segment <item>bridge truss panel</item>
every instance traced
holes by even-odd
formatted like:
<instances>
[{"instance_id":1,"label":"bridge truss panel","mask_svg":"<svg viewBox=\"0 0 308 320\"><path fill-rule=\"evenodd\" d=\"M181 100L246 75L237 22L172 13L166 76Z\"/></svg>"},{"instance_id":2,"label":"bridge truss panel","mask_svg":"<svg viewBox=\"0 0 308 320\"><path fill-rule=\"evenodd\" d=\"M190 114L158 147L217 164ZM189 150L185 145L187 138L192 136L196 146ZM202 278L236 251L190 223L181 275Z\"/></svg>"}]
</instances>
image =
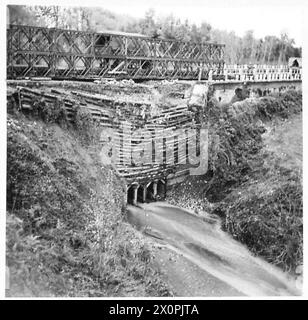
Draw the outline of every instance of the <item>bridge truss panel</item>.
<instances>
[{"instance_id":1,"label":"bridge truss panel","mask_svg":"<svg viewBox=\"0 0 308 320\"><path fill-rule=\"evenodd\" d=\"M210 70L216 75L223 75L224 65L224 46L219 44L203 43L191 43L123 34L84 32L78 31L15 25L11 25L7 31L7 75L8 79L31 77L47 77L69 79L73 78L84 79L103 77L141 79L197 79L202 68L201 79L207 79Z\"/></svg>"}]
</instances>

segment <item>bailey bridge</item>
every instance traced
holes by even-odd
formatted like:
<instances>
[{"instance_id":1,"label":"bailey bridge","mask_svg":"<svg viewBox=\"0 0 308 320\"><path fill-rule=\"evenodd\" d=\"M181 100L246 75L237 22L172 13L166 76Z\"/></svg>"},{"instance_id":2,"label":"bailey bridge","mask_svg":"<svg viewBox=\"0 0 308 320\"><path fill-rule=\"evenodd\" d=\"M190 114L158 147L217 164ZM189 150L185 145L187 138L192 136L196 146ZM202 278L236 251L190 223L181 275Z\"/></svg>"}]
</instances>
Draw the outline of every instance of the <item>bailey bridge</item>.
<instances>
[{"instance_id":1,"label":"bailey bridge","mask_svg":"<svg viewBox=\"0 0 308 320\"><path fill-rule=\"evenodd\" d=\"M263 96L273 93L278 94L290 89L301 90L302 68L283 65L225 65L224 60L224 45L212 43L199 44L150 38L145 36L110 32L100 33L11 25L7 30L7 67L8 101L24 112L30 112L35 102L42 101L48 107L63 106L68 120L72 120L75 108L86 108L102 129L100 142L102 161L106 164L112 164L117 171L126 181L128 202L135 204L139 201L143 202L164 197L168 186L181 181L189 174L190 170L199 166L200 144L200 130L205 127L204 118L206 111L207 90L212 87L214 96L220 104L229 103L234 97L239 99Z\"/></svg>"}]
</instances>

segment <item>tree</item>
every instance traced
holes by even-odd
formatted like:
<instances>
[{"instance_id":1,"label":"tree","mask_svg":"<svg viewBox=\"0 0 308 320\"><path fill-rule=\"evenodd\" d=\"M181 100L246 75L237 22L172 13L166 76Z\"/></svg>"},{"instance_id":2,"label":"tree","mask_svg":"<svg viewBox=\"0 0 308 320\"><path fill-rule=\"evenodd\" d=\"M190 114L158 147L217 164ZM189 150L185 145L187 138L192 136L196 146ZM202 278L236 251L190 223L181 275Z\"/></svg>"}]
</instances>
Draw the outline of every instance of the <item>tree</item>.
<instances>
[{"instance_id":1,"label":"tree","mask_svg":"<svg viewBox=\"0 0 308 320\"><path fill-rule=\"evenodd\" d=\"M254 54L254 34L253 30L247 30L243 38L243 55L244 63L248 63L252 62Z\"/></svg>"},{"instance_id":2,"label":"tree","mask_svg":"<svg viewBox=\"0 0 308 320\"><path fill-rule=\"evenodd\" d=\"M211 29L212 29L211 25L205 22L202 22L200 28L201 42L205 42L210 41L211 37Z\"/></svg>"},{"instance_id":3,"label":"tree","mask_svg":"<svg viewBox=\"0 0 308 320\"><path fill-rule=\"evenodd\" d=\"M141 33L153 37L162 37L168 39L199 43L203 43L210 41L225 44L225 60L227 64L260 63L264 64L281 63L286 63L291 56L301 57L301 48L295 47L293 40L284 31L279 37L273 36L266 36L261 39L255 38L253 30L248 30L243 37L240 37L233 32L215 29L205 21L198 25L194 23L190 23L187 19L183 22L172 15L164 17L156 17L154 9L149 9L145 14L144 18L139 19L113 13L102 8L65 7L53 6L17 6L9 5L9 15L11 23L24 24L39 26L54 27L87 31L88 30L96 31L100 32L105 30L124 31L135 33Z\"/></svg>"},{"instance_id":4,"label":"tree","mask_svg":"<svg viewBox=\"0 0 308 320\"><path fill-rule=\"evenodd\" d=\"M155 14L155 13L154 9L149 9L145 14L145 18L140 21L141 28L140 28L142 33L151 36L153 36L156 31L156 25L154 20Z\"/></svg>"},{"instance_id":5,"label":"tree","mask_svg":"<svg viewBox=\"0 0 308 320\"><path fill-rule=\"evenodd\" d=\"M35 21L37 24L41 24L38 18L35 13L31 11L28 7L19 5L8 5L9 15L9 23L13 24L30 25Z\"/></svg>"}]
</instances>

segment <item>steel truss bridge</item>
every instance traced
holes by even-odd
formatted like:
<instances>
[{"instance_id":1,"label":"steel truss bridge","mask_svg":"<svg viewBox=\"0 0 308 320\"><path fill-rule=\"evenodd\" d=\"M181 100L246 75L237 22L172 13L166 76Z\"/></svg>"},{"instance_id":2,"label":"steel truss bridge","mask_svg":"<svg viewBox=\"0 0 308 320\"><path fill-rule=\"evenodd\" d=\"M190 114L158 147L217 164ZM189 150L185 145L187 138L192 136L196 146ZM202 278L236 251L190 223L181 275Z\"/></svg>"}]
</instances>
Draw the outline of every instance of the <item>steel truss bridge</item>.
<instances>
[{"instance_id":1,"label":"steel truss bridge","mask_svg":"<svg viewBox=\"0 0 308 320\"><path fill-rule=\"evenodd\" d=\"M210 71L213 78L223 76L224 66L224 45L209 43L194 43L152 38L140 35L108 32L100 33L68 30L18 25L10 25L7 31L7 79L14 79L32 77L48 77L56 79L78 79L82 80L102 78L139 79L184 79L191 80L195 79L204 80L208 79Z\"/></svg>"}]
</instances>

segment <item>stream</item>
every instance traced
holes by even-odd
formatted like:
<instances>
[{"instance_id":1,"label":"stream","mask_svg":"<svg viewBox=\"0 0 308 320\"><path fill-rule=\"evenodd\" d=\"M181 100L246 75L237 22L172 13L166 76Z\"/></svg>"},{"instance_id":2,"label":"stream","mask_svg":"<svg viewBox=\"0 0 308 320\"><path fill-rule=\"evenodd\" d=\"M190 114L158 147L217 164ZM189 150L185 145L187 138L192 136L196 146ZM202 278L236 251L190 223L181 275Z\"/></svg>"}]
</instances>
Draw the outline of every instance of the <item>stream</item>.
<instances>
[{"instance_id":1,"label":"stream","mask_svg":"<svg viewBox=\"0 0 308 320\"><path fill-rule=\"evenodd\" d=\"M165 202L155 202L151 203L140 203L136 206L128 205L128 221L140 231L155 241L188 260L199 268L205 271L217 280L217 282L223 282L236 290L243 296L292 296L301 294L293 279L274 266L259 258L253 256L245 246L235 240L228 234L221 229L221 225L219 217L211 215L197 215L184 209L171 205Z\"/></svg>"}]
</instances>

